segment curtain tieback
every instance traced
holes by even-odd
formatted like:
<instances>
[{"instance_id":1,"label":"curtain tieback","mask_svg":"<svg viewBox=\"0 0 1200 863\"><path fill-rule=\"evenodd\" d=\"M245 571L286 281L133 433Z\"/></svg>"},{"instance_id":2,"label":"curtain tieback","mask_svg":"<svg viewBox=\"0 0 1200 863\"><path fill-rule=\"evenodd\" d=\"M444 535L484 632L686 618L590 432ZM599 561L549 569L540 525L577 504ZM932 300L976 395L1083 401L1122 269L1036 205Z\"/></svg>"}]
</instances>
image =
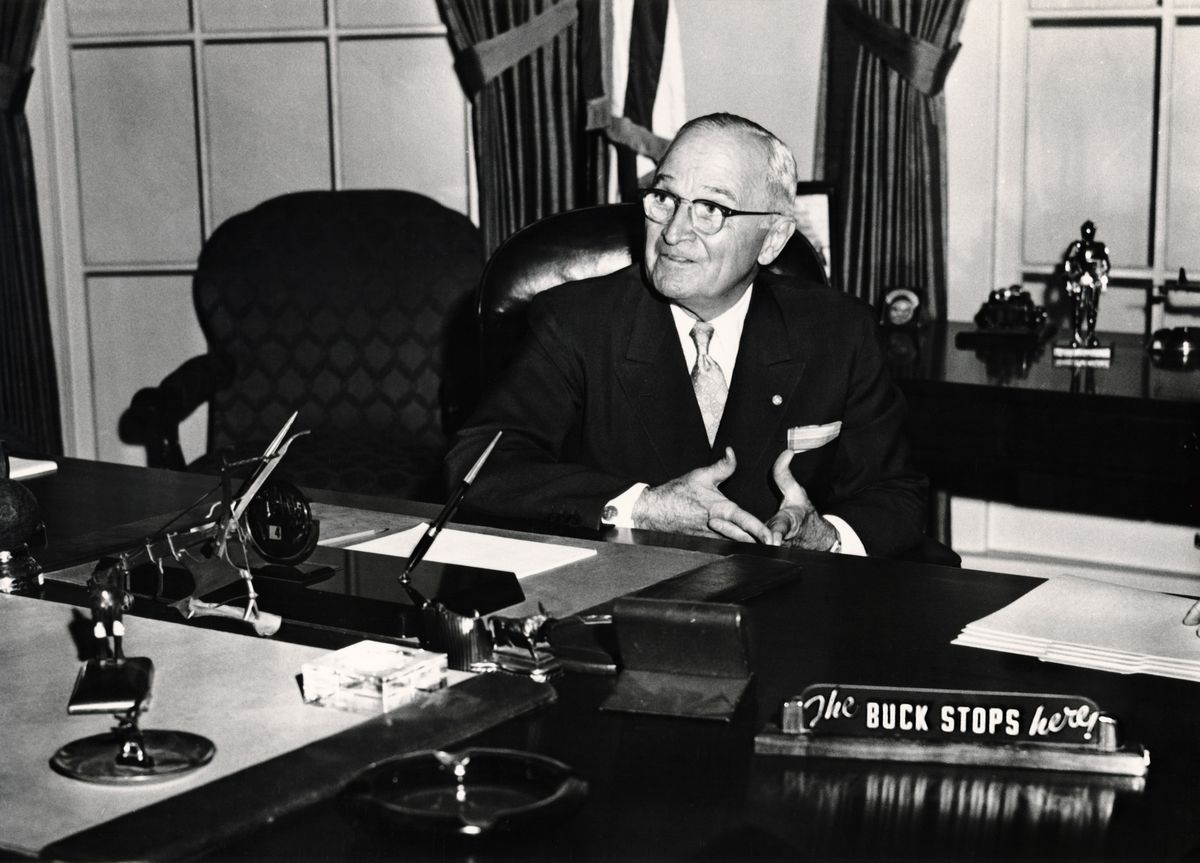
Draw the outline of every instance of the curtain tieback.
<instances>
[{"instance_id":1,"label":"curtain tieback","mask_svg":"<svg viewBox=\"0 0 1200 863\"><path fill-rule=\"evenodd\" d=\"M578 18L577 0L562 0L518 26L466 48L459 58L459 71L463 86L469 98L473 98L484 86L503 72L553 39L563 30L574 23Z\"/></svg>"},{"instance_id":2,"label":"curtain tieback","mask_svg":"<svg viewBox=\"0 0 1200 863\"><path fill-rule=\"evenodd\" d=\"M868 13L852 0L834 0L833 7L851 32L865 48L927 96L934 96L941 92L950 69L961 47L961 43L956 43L947 49L940 48L932 43L916 37Z\"/></svg>"},{"instance_id":3,"label":"curtain tieback","mask_svg":"<svg viewBox=\"0 0 1200 863\"><path fill-rule=\"evenodd\" d=\"M623 116L610 116L605 131L607 138L614 144L625 147L640 155L659 163L671 141L655 134L643 126Z\"/></svg>"},{"instance_id":4,"label":"curtain tieback","mask_svg":"<svg viewBox=\"0 0 1200 863\"><path fill-rule=\"evenodd\" d=\"M12 114L17 114L23 111L34 69L31 67L23 70L4 64L0 64L0 111Z\"/></svg>"}]
</instances>

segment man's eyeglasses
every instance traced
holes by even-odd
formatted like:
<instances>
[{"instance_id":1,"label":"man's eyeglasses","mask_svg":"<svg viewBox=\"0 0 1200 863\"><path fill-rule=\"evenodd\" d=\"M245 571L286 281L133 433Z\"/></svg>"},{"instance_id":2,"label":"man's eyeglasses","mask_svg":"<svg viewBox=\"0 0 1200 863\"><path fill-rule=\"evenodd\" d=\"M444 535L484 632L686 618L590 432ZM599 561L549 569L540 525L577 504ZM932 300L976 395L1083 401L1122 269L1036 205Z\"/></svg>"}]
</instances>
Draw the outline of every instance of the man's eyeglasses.
<instances>
[{"instance_id":1,"label":"man's eyeglasses","mask_svg":"<svg viewBox=\"0 0 1200 863\"><path fill-rule=\"evenodd\" d=\"M746 215L776 215L771 211L753 211L737 210L709 200L701 199L687 199L666 190L657 188L639 190L643 205L645 216L655 223L666 224L672 220L681 203L689 204L692 227L699 233L705 235L713 235L720 231L728 217Z\"/></svg>"}]
</instances>

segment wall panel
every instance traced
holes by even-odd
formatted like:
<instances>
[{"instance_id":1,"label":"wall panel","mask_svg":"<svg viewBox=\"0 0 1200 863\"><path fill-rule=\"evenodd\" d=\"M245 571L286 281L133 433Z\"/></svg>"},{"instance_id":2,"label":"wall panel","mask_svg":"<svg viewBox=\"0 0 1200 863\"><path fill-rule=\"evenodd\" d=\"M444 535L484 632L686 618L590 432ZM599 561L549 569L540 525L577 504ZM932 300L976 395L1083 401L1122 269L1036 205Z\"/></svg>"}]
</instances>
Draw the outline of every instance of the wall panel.
<instances>
[{"instance_id":1,"label":"wall panel","mask_svg":"<svg viewBox=\"0 0 1200 863\"><path fill-rule=\"evenodd\" d=\"M1182 266L1188 267L1194 278L1200 278L1200 99L1196 96L1200 87L1200 22L1178 27L1175 32L1175 49L1171 80L1171 117L1167 205L1168 211L1165 262L1166 269L1173 271Z\"/></svg>"},{"instance_id":2,"label":"wall panel","mask_svg":"<svg viewBox=\"0 0 1200 863\"><path fill-rule=\"evenodd\" d=\"M188 0L67 0L66 7L68 29L72 37L80 37L104 35L116 35L186 33L190 25L190 14Z\"/></svg>"},{"instance_id":3,"label":"wall panel","mask_svg":"<svg viewBox=\"0 0 1200 863\"><path fill-rule=\"evenodd\" d=\"M201 238L190 44L75 49L71 56L76 105L75 119L85 261L88 265L187 262L195 259Z\"/></svg>"},{"instance_id":4,"label":"wall panel","mask_svg":"<svg viewBox=\"0 0 1200 863\"><path fill-rule=\"evenodd\" d=\"M397 38L343 40L339 46L340 119L342 132L342 179L346 188L394 187L419 191L452 208L466 212L467 200L464 179L467 128L463 120L466 103L453 68L453 56L445 40ZM412 69L424 70L420 77L413 74Z\"/></svg>"},{"instance_id":5,"label":"wall panel","mask_svg":"<svg viewBox=\"0 0 1200 863\"><path fill-rule=\"evenodd\" d=\"M97 276L87 279L87 306L92 329L91 364L95 387L105 395L95 401L98 459L105 461L145 464L144 448L123 444L118 437L118 421L137 389L154 385L186 359L205 352L205 341L195 321L189 276L130 275L126 276ZM207 413L202 407L181 426L181 441L186 457L194 458L203 452Z\"/></svg>"},{"instance_id":6,"label":"wall panel","mask_svg":"<svg viewBox=\"0 0 1200 863\"><path fill-rule=\"evenodd\" d=\"M207 32L265 30L284 31L298 29L321 28L325 23L324 5L323 0L243 0L198 0L198 15L201 28Z\"/></svg>"},{"instance_id":7,"label":"wall panel","mask_svg":"<svg viewBox=\"0 0 1200 863\"><path fill-rule=\"evenodd\" d=\"M342 27L371 27L396 26L433 27L442 25L435 0L336 0L336 13L338 25Z\"/></svg>"},{"instance_id":8,"label":"wall panel","mask_svg":"<svg viewBox=\"0 0 1200 863\"><path fill-rule=\"evenodd\" d=\"M325 44L315 41L269 43L241 42L205 45L205 93L208 124L208 171L212 209L212 227L264 200L289 191L332 188Z\"/></svg>"}]
</instances>

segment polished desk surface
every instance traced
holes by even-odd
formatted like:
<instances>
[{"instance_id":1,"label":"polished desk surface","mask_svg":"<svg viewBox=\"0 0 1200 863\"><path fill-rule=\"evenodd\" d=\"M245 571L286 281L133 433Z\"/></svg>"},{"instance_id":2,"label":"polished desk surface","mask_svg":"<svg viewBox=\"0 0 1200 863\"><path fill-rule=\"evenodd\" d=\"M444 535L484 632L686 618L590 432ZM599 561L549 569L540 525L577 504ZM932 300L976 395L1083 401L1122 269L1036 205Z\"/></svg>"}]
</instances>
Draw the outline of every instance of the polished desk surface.
<instances>
[{"instance_id":1,"label":"polished desk surface","mask_svg":"<svg viewBox=\"0 0 1200 863\"><path fill-rule=\"evenodd\" d=\"M555 682L557 703L484 732L465 743L536 751L569 763L591 786L582 808L538 832L470 839L431 836L360 823L333 798L322 799L246 831L232 832L223 821L221 796L230 786L195 789L73 837L50 850L54 857L155 857L165 848L222 859L402 858L511 859L716 857L742 859L917 856L953 859L965 856L1179 858L1200 854L1200 823L1194 806L1200 797L1200 688L1191 683L1139 675L1121 676L949 644L962 626L1009 603L1040 582L1017 576L795 552L786 554L803 565L802 578L747 602L756 683L732 723L604 713L596 708L614 684L610 676L571 674ZM1119 719L1125 738L1146 745L1154 759L1144 791L1121 790L1099 779L1060 774L797 759L753 755L753 735L778 714L781 701L811 682L851 683L1070 693L1091 697ZM29 482L50 524L65 532L73 519L94 537L121 535L120 524L174 511L207 484L196 477L66 460L58 474ZM748 550L739 544L632 532L628 539L719 553ZM266 768L238 775L239 788L269 800L282 777ZM330 751L316 744L293 754L286 776L300 782ZM379 509L422 511L426 506L379 500ZM334 503L364 502L315 491L314 497Z\"/></svg>"},{"instance_id":2,"label":"polished desk surface","mask_svg":"<svg viewBox=\"0 0 1200 863\"><path fill-rule=\"evenodd\" d=\"M937 491L1033 507L1200 526L1200 370L1163 369L1150 360L1139 335L1100 333L1101 343L1114 346L1109 368L1056 366L1051 352L1061 333L1024 352L1000 346L958 348L956 338L975 329L967 323L941 323L916 332L884 335L892 371L909 402L909 430L916 460Z\"/></svg>"}]
</instances>

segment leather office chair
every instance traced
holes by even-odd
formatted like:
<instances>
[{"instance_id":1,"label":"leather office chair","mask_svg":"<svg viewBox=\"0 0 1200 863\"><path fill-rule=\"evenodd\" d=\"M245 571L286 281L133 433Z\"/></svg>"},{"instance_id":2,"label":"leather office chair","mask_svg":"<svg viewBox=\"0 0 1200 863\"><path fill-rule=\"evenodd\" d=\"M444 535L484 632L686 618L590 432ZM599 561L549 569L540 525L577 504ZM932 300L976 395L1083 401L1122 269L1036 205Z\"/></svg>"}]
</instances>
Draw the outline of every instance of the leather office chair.
<instances>
[{"instance_id":1,"label":"leather office chair","mask_svg":"<svg viewBox=\"0 0 1200 863\"><path fill-rule=\"evenodd\" d=\"M259 454L293 411L300 411L292 431L311 430L294 443L275 474L304 486L441 501L440 464L447 438L472 397L475 353L472 299L484 261L479 231L465 216L416 193L397 190L299 191L272 199L225 221L203 246L193 284L194 306L208 344L208 354L190 360L154 387L139 391L121 421L122 439L146 445L150 465L183 469L177 424L203 402L209 403L207 452L192 468L215 470L218 452L232 446L237 457Z\"/></svg>"},{"instance_id":2,"label":"leather office chair","mask_svg":"<svg viewBox=\"0 0 1200 863\"><path fill-rule=\"evenodd\" d=\"M517 232L498 248L486 265L477 296L484 380L492 380L510 359L520 336L525 306L537 293L559 284L609 274L642 257L644 214L638 202L588 207L549 216ZM828 286L828 281L820 255L808 240L796 232L769 269L778 273L797 276Z\"/></svg>"},{"instance_id":3,"label":"leather office chair","mask_svg":"<svg viewBox=\"0 0 1200 863\"><path fill-rule=\"evenodd\" d=\"M638 202L584 208L547 217L515 233L498 248L486 265L478 290L478 310L482 367L481 380L494 381L513 355L521 337L524 311L531 299L542 291L563 283L608 274L628 265L642 255L644 214ZM797 231L768 269L781 274L796 276L826 288L830 285L821 254ZM904 559L959 567L962 559L948 547L927 536Z\"/></svg>"}]
</instances>

